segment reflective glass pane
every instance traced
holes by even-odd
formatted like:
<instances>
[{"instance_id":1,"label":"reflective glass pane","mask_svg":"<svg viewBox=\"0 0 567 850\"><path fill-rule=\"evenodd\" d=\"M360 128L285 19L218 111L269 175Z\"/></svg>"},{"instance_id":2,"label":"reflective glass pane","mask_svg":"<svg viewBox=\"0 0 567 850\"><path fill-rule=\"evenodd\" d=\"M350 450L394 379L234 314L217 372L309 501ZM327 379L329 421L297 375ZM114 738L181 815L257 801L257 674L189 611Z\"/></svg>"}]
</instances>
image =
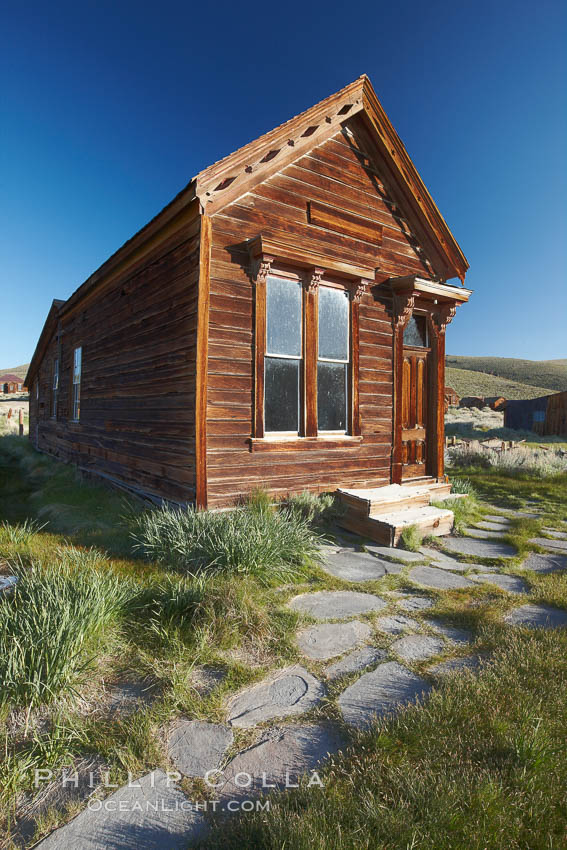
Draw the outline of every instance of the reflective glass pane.
<instances>
[{"instance_id":1,"label":"reflective glass pane","mask_svg":"<svg viewBox=\"0 0 567 850\"><path fill-rule=\"evenodd\" d=\"M265 431L286 431L299 432L299 366L301 361L268 357L265 360L265 384L264 388L265 400Z\"/></svg>"},{"instance_id":2,"label":"reflective glass pane","mask_svg":"<svg viewBox=\"0 0 567 850\"><path fill-rule=\"evenodd\" d=\"M319 287L318 301L319 305L319 358L348 361L349 357L349 300L348 295L345 291L326 287Z\"/></svg>"},{"instance_id":3,"label":"reflective glass pane","mask_svg":"<svg viewBox=\"0 0 567 850\"><path fill-rule=\"evenodd\" d=\"M405 327L403 337L404 345L419 347L427 347L427 339L426 320L424 316L418 316L412 315Z\"/></svg>"},{"instance_id":4,"label":"reflective glass pane","mask_svg":"<svg viewBox=\"0 0 567 850\"><path fill-rule=\"evenodd\" d=\"M334 430L346 431L347 427L347 364L319 362L317 372L318 429L321 431Z\"/></svg>"},{"instance_id":5,"label":"reflective glass pane","mask_svg":"<svg viewBox=\"0 0 567 850\"><path fill-rule=\"evenodd\" d=\"M267 354L284 354L290 356L301 356L302 289L299 282L275 278L268 278L267 283Z\"/></svg>"}]
</instances>

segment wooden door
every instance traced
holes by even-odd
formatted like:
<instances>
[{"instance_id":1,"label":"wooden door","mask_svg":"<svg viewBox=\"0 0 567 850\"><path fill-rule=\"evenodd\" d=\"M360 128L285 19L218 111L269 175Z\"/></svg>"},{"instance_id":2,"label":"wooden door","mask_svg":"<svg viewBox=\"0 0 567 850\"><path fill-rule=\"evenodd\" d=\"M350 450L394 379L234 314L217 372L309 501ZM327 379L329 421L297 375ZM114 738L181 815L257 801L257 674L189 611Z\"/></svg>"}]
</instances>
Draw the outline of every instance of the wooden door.
<instances>
[{"instance_id":1,"label":"wooden door","mask_svg":"<svg viewBox=\"0 0 567 850\"><path fill-rule=\"evenodd\" d=\"M402 479L409 479L427 475L428 430L427 425L428 367L429 352L426 348L403 347L402 384L401 441Z\"/></svg>"}]
</instances>

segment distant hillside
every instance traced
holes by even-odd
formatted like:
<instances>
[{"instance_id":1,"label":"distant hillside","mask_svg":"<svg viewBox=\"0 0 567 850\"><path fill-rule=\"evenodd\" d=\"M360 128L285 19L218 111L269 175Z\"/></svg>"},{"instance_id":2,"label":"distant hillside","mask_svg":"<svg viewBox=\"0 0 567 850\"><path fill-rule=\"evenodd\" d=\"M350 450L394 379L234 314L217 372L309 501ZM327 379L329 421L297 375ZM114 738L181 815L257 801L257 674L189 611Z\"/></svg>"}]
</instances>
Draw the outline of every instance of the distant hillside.
<instances>
[{"instance_id":1,"label":"distant hillside","mask_svg":"<svg viewBox=\"0 0 567 850\"><path fill-rule=\"evenodd\" d=\"M560 391L567 390L567 360L560 360L536 361L512 358L488 357L472 357L447 355L445 364L453 370L465 370L483 373L489 378L495 376L520 384L532 386L538 389L536 395L546 394L550 391ZM519 397L534 397L533 393L529 395L524 395ZM505 396L506 392L502 390L498 393ZM458 391L456 385L454 389Z\"/></svg>"},{"instance_id":2,"label":"distant hillside","mask_svg":"<svg viewBox=\"0 0 567 850\"><path fill-rule=\"evenodd\" d=\"M13 374L24 379L27 373L28 368L30 364L25 364L18 366L14 367L0 368L0 375L7 374Z\"/></svg>"},{"instance_id":3,"label":"distant hillside","mask_svg":"<svg viewBox=\"0 0 567 850\"><path fill-rule=\"evenodd\" d=\"M532 398L547 395L554 391L547 388L525 384L482 372L446 366L445 385L451 387L461 396L502 396L507 399L521 399Z\"/></svg>"}]
</instances>

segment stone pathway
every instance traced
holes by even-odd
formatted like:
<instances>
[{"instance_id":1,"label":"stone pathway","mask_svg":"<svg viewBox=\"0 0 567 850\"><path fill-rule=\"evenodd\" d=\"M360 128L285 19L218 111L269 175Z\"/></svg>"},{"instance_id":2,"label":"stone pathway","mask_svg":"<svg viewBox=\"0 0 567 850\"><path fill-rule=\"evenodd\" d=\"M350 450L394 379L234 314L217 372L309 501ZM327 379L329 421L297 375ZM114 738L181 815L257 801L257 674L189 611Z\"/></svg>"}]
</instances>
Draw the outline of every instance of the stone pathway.
<instances>
[{"instance_id":1,"label":"stone pathway","mask_svg":"<svg viewBox=\"0 0 567 850\"><path fill-rule=\"evenodd\" d=\"M528 542L553 551L558 550L558 551L567 553L567 540L554 539L550 539L542 537L536 537L534 538L530 538Z\"/></svg>"},{"instance_id":2,"label":"stone pathway","mask_svg":"<svg viewBox=\"0 0 567 850\"><path fill-rule=\"evenodd\" d=\"M567 555L553 554L545 554L531 553L525 561L521 565L523 569L529 569L535 572L546 574L547 573L559 572L567 569Z\"/></svg>"},{"instance_id":3,"label":"stone pathway","mask_svg":"<svg viewBox=\"0 0 567 850\"><path fill-rule=\"evenodd\" d=\"M519 625L532 628L537 627L552 628L567 627L567 611L545 605L527 604L511 610L504 618L504 622L513 625Z\"/></svg>"},{"instance_id":4,"label":"stone pathway","mask_svg":"<svg viewBox=\"0 0 567 850\"><path fill-rule=\"evenodd\" d=\"M428 597L418 596L410 596L410 597L399 600L398 606L407 611L421 611L426 610L434 606L435 602Z\"/></svg>"},{"instance_id":5,"label":"stone pathway","mask_svg":"<svg viewBox=\"0 0 567 850\"><path fill-rule=\"evenodd\" d=\"M382 609L388 605L384 600L372 594L349 591L320 591L318 592L301 594L290 600L289 605L293 610L308 614L316 619L340 619Z\"/></svg>"},{"instance_id":6,"label":"stone pathway","mask_svg":"<svg viewBox=\"0 0 567 850\"><path fill-rule=\"evenodd\" d=\"M451 551L462 554L467 555L485 558L509 558L514 557L517 553L516 548L508 544L462 537L448 537L442 539L443 546Z\"/></svg>"},{"instance_id":7,"label":"stone pathway","mask_svg":"<svg viewBox=\"0 0 567 850\"><path fill-rule=\"evenodd\" d=\"M378 556L390 559L398 560L404 563L416 563L424 561L421 551L417 552L396 548L381 546L377 544L371 544L369 543L364 545L367 550Z\"/></svg>"},{"instance_id":8,"label":"stone pathway","mask_svg":"<svg viewBox=\"0 0 567 850\"><path fill-rule=\"evenodd\" d=\"M529 592L529 586L524 580L515 576L504 574L479 574L474 577L474 581L496 585L501 589L511 593L519 594Z\"/></svg>"},{"instance_id":9,"label":"stone pathway","mask_svg":"<svg viewBox=\"0 0 567 850\"><path fill-rule=\"evenodd\" d=\"M373 719L394 713L402 706L414 701L419 697L427 695L431 689L431 685L424 679L418 676L399 663L393 661L380 665L373 671L364 674L341 694L338 701L343 718L349 724L359 729L364 729L371 725Z\"/></svg>"},{"instance_id":10,"label":"stone pathway","mask_svg":"<svg viewBox=\"0 0 567 850\"><path fill-rule=\"evenodd\" d=\"M121 788L103 801L90 801L89 806L66 825L52 833L38 845L44 850L140 850L185 850L189 843L204 838L208 829L202 814L191 811L191 804L176 784L171 781L163 771L156 770Z\"/></svg>"},{"instance_id":11,"label":"stone pathway","mask_svg":"<svg viewBox=\"0 0 567 850\"><path fill-rule=\"evenodd\" d=\"M358 582L375 581L387 574L398 574L403 568L402 564L378 558L369 553L343 549L329 555L321 565L322 569L334 576L349 582Z\"/></svg>"},{"instance_id":12,"label":"stone pathway","mask_svg":"<svg viewBox=\"0 0 567 850\"><path fill-rule=\"evenodd\" d=\"M543 527L542 529L543 533L553 538L563 540L567 540L567 532L559 531L552 529L548 527Z\"/></svg>"},{"instance_id":13,"label":"stone pathway","mask_svg":"<svg viewBox=\"0 0 567 850\"><path fill-rule=\"evenodd\" d=\"M447 590L458 589L474 585L470 579L435 567L423 566L418 566L411 570L408 577L412 581L424 587L432 588L442 590Z\"/></svg>"},{"instance_id":14,"label":"stone pathway","mask_svg":"<svg viewBox=\"0 0 567 850\"><path fill-rule=\"evenodd\" d=\"M326 660L339 655L363 642L367 642L372 635L372 628L367 624L356 620L346 623L323 624L306 628L300 631L297 636L297 643L303 654L314 660Z\"/></svg>"},{"instance_id":15,"label":"stone pathway","mask_svg":"<svg viewBox=\"0 0 567 850\"><path fill-rule=\"evenodd\" d=\"M510 530L511 524L510 520L503 518L493 518L489 519L486 518L482 521L476 523L476 527L490 531L501 531L506 532Z\"/></svg>"},{"instance_id":16,"label":"stone pathway","mask_svg":"<svg viewBox=\"0 0 567 850\"><path fill-rule=\"evenodd\" d=\"M429 673L436 676L444 676L453 673L458 673L464 670L468 670L476 672L480 666L482 660L481 656L475 655L466 656L449 659L439 663L428 669Z\"/></svg>"},{"instance_id":17,"label":"stone pathway","mask_svg":"<svg viewBox=\"0 0 567 850\"><path fill-rule=\"evenodd\" d=\"M260 683L236 694L228 704L228 721L230 725L242 728L249 728L261 722L286 716L301 714L316 706L326 693L323 684L301 666L296 665L281 671Z\"/></svg>"},{"instance_id":18,"label":"stone pathway","mask_svg":"<svg viewBox=\"0 0 567 850\"><path fill-rule=\"evenodd\" d=\"M352 673L361 671L386 659L388 654L387 651L373 647L364 647L350 653L338 661L326 668L325 672L329 680L333 680Z\"/></svg>"},{"instance_id":19,"label":"stone pathway","mask_svg":"<svg viewBox=\"0 0 567 850\"><path fill-rule=\"evenodd\" d=\"M218 768L226 752L233 742L233 733L231 729L225 726L202 721L179 720L174 726L168 740L168 749L169 755L177 770L185 776L194 777L204 777L207 772Z\"/></svg>"},{"instance_id":20,"label":"stone pathway","mask_svg":"<svg viewBox=\"0 0 567 850\"><path fill-rule=\"evenodd\" d=\"M426 635L408 635L397 640L391 645L390 650L404 661L411 663L427 659L433 656L442 654L445 648L445 643L443 639Z\"/></svg>"},{"instance_id":21,"label":"stone pathway","mask_svg":"<svg viewBox=\"0 0 567 850\"><path fill-rule=\"evenodd\" d=\"M468 630L451 625L437 619L431 618L424 620L424 623L437 632L443 635L448 640L453 643L462 644L466 644L472 641L473 637L472 633Z\"/></svg>"},{"instance_id":22,"label":"stone pathway","mask_svg":"<svg viewBox=\"0 0 567 850\"><path fill-rule=\"evenodd\" d=\"M507 533L508 529L502 531L487 530L475 527L465 527L463 530L466 534L477 539L498 540L502 538L503 534Z\"/></svg>"},{"instance_id":23,"label":"stone pathway","mask_svg":"<svg viewBox=\"0 0 567 850\"><path fill-rule=\"evenodd\" d=\"M431 559L429 566L437 567L441 569L445 569L460 572L468 571L473 565L461 562L439 550L422 546L419 551L424 555Z\"/></svg>"},{"instance_id":24,"label":"stone pathway","mask_svg":"<svg viewBox=\"0 0 567 850\"><path fill-rule=\"evenodd\" d=\"M381 631L388 634L397 635L409 629L419 631L421 627L419 623L414 619L405 615L399 614L390 615L382 617L375 621L375 626Z\"/></svg>"}]
</instances>

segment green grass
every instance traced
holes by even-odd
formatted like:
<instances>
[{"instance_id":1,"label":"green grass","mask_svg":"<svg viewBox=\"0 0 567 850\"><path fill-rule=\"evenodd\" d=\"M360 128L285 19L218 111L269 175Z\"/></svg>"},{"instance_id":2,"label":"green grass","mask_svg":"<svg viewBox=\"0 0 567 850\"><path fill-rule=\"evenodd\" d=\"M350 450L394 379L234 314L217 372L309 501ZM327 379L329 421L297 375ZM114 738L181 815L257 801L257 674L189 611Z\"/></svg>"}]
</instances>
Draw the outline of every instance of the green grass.
<instances>
[{"instance_id":1,"label":"green grass","mask_svg":"<svg viewBox=\"0 0 567 850\"><path fill-rule=\"evenodd\" d=\"M303 549L292 571L276 577L255 558L250 560L247 541L224 543L213 520L203 520L203 560L191 559L185 571L187 552L195 552L195 536L184 540L186 518L170 532L183 557L164 555L154 560L132 551L132 533L144 526L145 506L104 487L81 481L72 469L35 453L26 440L0 439L0 517L7 523L0 537L0 558L19 565L24 577L10 604L23 614L21 620L0 605L0 620L7 636L0 654L15 659L12 668L33 675L15 677L11 700L0 711L0 826L8 836L23 793L32 790L34 766L57 770L79 758L100 759L109 767L111 781L121 784L158 767L172 769L165 742L168 725L179 716L226 723L226 702L236 691L289 664L300 663L321 679L326 665L303 657L294 639L298 628L310 621L287 607L288 600L302 590L354 589L382 594L389 607L361 617L372 626L376 617L396 612L395 603L384 591L411 589L406 570L379 580L352 586L322 571ZM274 798L271 812L257 817L247 813L214 831L204 847L328 848L536 848L559 848L567 825L564 805L567 635L505 628L500 619L519 600L492 586L480 585L446 593L424 591L435 603L430 611L412 614L428 633L428 614L473 631L476 650L493 659L480 677L461 676L434 690L429 702L360 736L343 729L351 750L324 769L324 790L304 789ZM454 503L457 524L467 525L499 506L520 509L533 499L545 506L545 520L513 522L508 538L523 553L535 549L528 541L545 523L556 523L566 516L567 476L547 480L509 477L502 470L456 469L456 490L472 494ZM333 500L301 495L278 507L258 492L221 526L233 536L237 517L264 534L289 513L306 526L309 536L332 533ZM130 715L109 715L106 707L109 687L124 679L144 683L153 699ZM567 575L529 575L529 601L567 607ZM328 683L328 697L299 723L340 719L336 698L350 680ZM71 816L55 808L39 819L36 840ZM259 730L236 730L232 754L254 743ZM185 780L182 786L190 799L204 799L200 783ZM213 551L222 556L223 569L194 569L209 562ZM506 571L527 578L519 557L506 563ZM8 636L23 634L22 652L12 647ZM374 646L387 647L389 638L375 631ZM42 623L50 625L47 645L39 639ZM413 671L427 677L427 661L412 666ZM265 555L281 562L279 543ZM211 674L218 675L207 690L201 683ZM469 647L455 647L456 655L472 651ZM46 598L45 611L39 611L39 598Z\"/></svg>"},{"instance_id":2,"label":"green grass","mask_svg":"<svg viewBox=\"0 0 567 850\"><path fill-rule=\"evenodd\" d=\"M535 361L517 358L452 356L447 354L446 364L451 370L451 377L458 370L476 371L484 374L488 377L496 377L520 384L536 387L538 394L544 395L553 392L567 390L567 360ZM486 393L490 395L500 394L512 398L503 393ZM542 388L547 388L543 393L538 392ZM454 385L447 381L452 386Z\"/></svg>"},{"instance_id":3,"label":"green grass","mask_svg":"<svg viewBox=\"0 0 567 850\"><path fill-rule=\"evenodd\" d=\"M534 398L547 395L555 391L553 389L512 380L502 377L471 369L458 368L448 365L445 372L445 385L453 388L460 397L471 396L491 397L502 396L507 399L521 399Z\"/></svg>"},{"instance_id":4,"label":"green grass","mask_svg":"<svg viewBox=\"0 0 567 850\"><path fill-rule=\"evenodd\" d=\"M411 525L404 528L401 534L400 543L400 547L409 551L417 552L422 545L423 541L423 536L418 526L414 525Z\"/></svg>"}]
</instances>

